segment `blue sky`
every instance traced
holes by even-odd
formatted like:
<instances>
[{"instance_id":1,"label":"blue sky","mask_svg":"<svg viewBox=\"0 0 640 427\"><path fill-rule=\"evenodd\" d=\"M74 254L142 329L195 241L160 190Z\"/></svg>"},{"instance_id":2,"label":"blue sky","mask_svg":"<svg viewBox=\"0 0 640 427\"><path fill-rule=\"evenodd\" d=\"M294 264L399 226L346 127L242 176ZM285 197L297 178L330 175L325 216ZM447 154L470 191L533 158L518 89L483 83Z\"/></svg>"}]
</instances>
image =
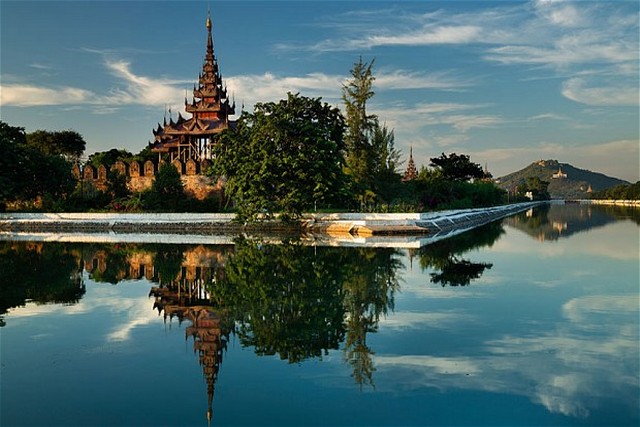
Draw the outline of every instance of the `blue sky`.
<instances>
[{"instance_id":1,"label":"blue sky","mask_svg":"<svg viewBox=\"0 0 640 427\"><path fill-rule=\"evenodd\" d=\"M469 154L472 160L488 167L496 177L522 168L539 159L554 159L635 182L640 179L639 128L639 3L635 1L590 2L538 1L523 2L347 1L221 1L199 2L155 1L0 1L0 99L2 120L29 131L75 129L87 140L87 154L119 147L138 153L152 138L151 130L164 118L166 105L171 107L174 118L183 108L185 92L190 97L205 55L207 9L211 9L215 50L224 80L237 103L250 111L255 103L284 99L288 91L319 98L342 108L341 88L354 62L375 60L375 94L368 107L396 133L396 144L407 156L411 145L417 165L424 164L444 151Z\"/></svg>"}]
</instances>

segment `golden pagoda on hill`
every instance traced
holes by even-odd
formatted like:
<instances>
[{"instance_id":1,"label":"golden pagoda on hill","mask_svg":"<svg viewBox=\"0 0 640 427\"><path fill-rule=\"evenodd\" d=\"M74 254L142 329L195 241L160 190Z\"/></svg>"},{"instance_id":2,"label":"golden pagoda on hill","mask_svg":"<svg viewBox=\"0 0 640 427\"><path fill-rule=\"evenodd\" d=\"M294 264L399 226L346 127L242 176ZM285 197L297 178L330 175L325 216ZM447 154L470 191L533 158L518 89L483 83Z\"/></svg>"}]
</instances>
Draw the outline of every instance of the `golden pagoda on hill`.
<instances>
[{"instance_id":1,"label":"golden pagoda on hill","mask_svg":"<svg viewBox=\"0 0 640 427\"><path fill-rule=\"evenodd\" d=\"M180 113L175 123L171 117L168 123L165 117L163 124L158 123L158 127L152 131L156 139L150 144L152 151L161 154L168 154L168 161L180 160L184 165L189 159L199 163L211 159L212 153L211 149L216 135L228 128L235 126L235 121L230 120L229 116L235 115L235 100L231 105L227 96L227 90L223 83L213 46L211 15L207 15L206 26L208 32L206 54L201 72L198 79L198 86L194 85L191 103L185 96L185 110L193 116L186 120Z\"/></svg>"}]
</instances>

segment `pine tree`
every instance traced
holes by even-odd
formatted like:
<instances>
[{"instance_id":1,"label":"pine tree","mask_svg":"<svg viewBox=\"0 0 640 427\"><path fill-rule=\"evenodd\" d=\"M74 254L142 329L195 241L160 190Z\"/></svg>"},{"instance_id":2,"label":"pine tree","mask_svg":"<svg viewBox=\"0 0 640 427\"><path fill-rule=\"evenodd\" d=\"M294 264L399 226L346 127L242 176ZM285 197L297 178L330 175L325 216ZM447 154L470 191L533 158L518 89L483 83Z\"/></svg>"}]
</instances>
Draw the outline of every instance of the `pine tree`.
<instances>
[{"instance_id":1,"label":"pine tree","mask_svg":"<svg viewBox=\"0 0 640 427\"><path fill-rule=\"evenodd\" d=\"M377 116L367 114L366 107L367 102L374 94L372 88L375 78L372 70L375 60L364 64L361 57L351 70L351 79L342 87L342 98L345 103L347 132L345 136L346 154L346 171L353 179L358 187L356 191L361 193L367 190L371 190L373 185L371 173L375 165L375 155L371 141L372 136L377 120Z\"/></svg>"}]
</instances>

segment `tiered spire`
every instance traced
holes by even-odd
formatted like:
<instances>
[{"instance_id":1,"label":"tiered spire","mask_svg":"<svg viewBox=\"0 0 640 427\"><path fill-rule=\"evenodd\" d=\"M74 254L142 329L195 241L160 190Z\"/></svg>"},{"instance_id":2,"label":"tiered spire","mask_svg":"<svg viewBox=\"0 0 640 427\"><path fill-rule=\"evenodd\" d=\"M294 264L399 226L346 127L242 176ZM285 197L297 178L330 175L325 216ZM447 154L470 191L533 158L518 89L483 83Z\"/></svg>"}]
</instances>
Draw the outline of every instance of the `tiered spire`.
<instances>
[{"instance_id":1,"label":"tiered spire","mask_svg":"<svg viewBox=\"0 0 640 427\"><path fill-rule=\"evenodd\" d=\"M406 170L404 175L402 179L402 181L406 182L408 181L415 180L416 179L418 175L412 153L412 145L410 148L410 154Z\"/></svg>"},{"instance_id":2,"label":"tiered spire","mask_svg":"<svg viewBox=\"0 0 640 427\"><path fill-rule=\"evenodd\" d=\"M185 94L185 110L193 116L187 119L179 114L176 122L171 117L162 124L158 124L158 128L153 130L154 140L151 144L151 150L167 157L170 162L176 159L185 162L191 159L197 162L211 159L214 140L218 134L226 129L235 127L235 122L229 118L235 114L235 102L228 99L226 86L224 86L215 54L212 33L212 20L209 12L206 19L207 37L206 53L201 71L198 76L198 81L193 87L193 97L190 101Z\"/></svg>"},{"instance_id":3,"label":"tiered spire","mask_svg":"<svg viewBox=\"0 0 640 427\"><path fill-rule=\"evenodd\" d=\"M212 31L212 22L209 13L206 20L207 36L207 42L206 53L201 73L199 75L197 88L194 84L192 103L185 99L185 107L186 111L193 114L195 119L216 119L222 122L227 122L229 115L235 114L235 105L230 105L227 96L227 91L223 84L222 78L219 71L219 67L214 53Z\"/></svg>"}]
</instances>

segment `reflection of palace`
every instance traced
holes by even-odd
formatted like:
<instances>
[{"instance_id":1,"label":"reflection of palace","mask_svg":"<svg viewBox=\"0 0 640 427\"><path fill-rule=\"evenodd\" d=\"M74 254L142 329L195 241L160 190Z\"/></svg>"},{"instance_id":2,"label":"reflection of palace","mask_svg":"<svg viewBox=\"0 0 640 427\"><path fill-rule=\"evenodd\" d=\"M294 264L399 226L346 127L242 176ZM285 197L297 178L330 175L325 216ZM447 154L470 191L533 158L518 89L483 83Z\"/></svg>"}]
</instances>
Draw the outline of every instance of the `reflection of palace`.
<instances>
[{"instance_id":1,"label":"reflection of palace","mask_svg":"<svg viewBox=\"0 0 640 427\"><path fill-rule=\"evenodd\" d=\"M207 419L211 421L214 388L223 354L233 325L224 315L224 311L215 309L206 287L224 278L224 266L229 247L222 248L199 246L183 248L162 245L154 250L135 247L103 248L84 253L85 269L94 277L103 275L113 268L112 274L117 280L146 278L159 284L151 288L150 295L156 298L152 307L164 316L165 321L176 318L180 324L186 319L192 324L185 331L186 338L193 338L193 347L198 356L207 386L208 398ZM117 249L122 250L126 255L118 255Z\"/></svg>"},{"instance_id":2,"label":"reflection of palace","mask_svg":"<svg viewBox=\"0 0 640 427\"><path fill-rule=\"evenodd\" d=\"M191 326L186 329L185 334L187 338L193 337L194 352L197 352L207 386L208 400L207 420L211 421L213 411L212 407L215 384L222 359L223 353L226 348L231 329L230 322L226 320L224 315L208 303L208 296L197 281L177 281L165 286L153 287L149 293L155 297L154 308L164 315L165 320L176 317L181 324L184 319L191 321Z\"/></svg>"}]
</instances>

